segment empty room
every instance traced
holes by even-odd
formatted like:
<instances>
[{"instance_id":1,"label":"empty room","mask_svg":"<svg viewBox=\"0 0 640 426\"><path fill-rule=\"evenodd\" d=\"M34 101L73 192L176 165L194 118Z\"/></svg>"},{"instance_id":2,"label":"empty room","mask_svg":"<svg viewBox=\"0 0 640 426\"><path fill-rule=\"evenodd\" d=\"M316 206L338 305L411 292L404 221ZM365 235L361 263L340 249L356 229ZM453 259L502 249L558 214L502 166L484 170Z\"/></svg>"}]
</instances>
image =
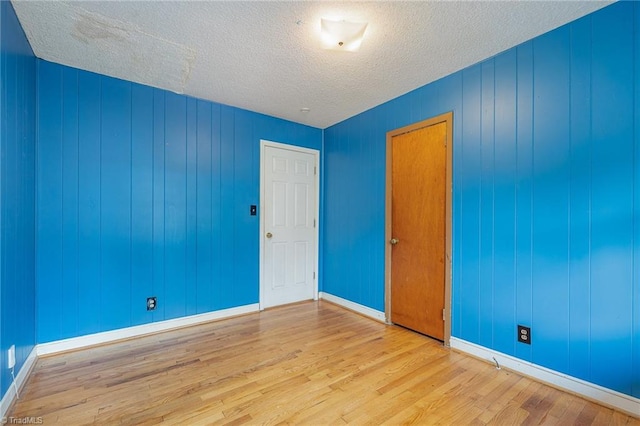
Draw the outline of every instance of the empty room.
<instances>
[{"instance_id":1,"label":"empty room","mask_svg":"<svg viewBox=\"0 0 640 426\"><path fill-rule=\"evenodd\" d=\"M4 424L476 424L640 425L640 3L623 1L428 1L329 2L319 1L56 1L0 0L0 421Z\"/></svg>"}]
</instances>

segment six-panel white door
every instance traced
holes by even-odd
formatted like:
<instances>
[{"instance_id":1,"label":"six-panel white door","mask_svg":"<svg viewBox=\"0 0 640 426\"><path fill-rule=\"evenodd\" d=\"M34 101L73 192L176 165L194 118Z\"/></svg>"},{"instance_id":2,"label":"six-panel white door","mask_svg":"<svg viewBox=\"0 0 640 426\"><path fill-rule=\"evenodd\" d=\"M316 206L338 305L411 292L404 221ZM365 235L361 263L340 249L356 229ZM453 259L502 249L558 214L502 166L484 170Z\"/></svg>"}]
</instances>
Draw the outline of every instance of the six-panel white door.
<instances>
[{"instance_id":1,"label":"six-panel white door","mask_svg":"<svg viewBox=\"0 0 640 426\"><path fill-rule=\"evenodd\" d=\"M263 240L262 267L262 294L261 307L264 308L316 298L315 267L317 261L316 204L316 154L276 146L264 145L262 162L263 214L262 236Z\"/></svg>"}]
</instances>

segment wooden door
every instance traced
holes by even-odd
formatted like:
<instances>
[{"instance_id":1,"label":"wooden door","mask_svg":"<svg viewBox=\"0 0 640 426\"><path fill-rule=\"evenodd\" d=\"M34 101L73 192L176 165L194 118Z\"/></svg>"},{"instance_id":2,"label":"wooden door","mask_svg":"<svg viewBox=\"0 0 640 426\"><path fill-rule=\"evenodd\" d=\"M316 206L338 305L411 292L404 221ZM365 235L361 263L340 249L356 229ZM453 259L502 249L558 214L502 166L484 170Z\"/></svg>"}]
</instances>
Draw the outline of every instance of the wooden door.
<instances>
[{"instance_id":1,"label":"wooden door","mask_svg":"<svg viewBox=\"0 0 640 426\"><path fill-rule=\"evenodd\" d=\"M447 122L440 122L394 136L391 140L391 215L392 219L391 230L391 321L397 324L444 341L445 278L447 206L446 184L447 180Z\"/></svg>"},{"instance_id":2,"label":"wooden door","mask_svg":"<svg viewBox=\"0 0 640 426\"><path fill-rule=\"evenodd\" d=\"M287 147L281 144L271 143L263 147L262 179L263 197L263 215L262 290L261 307L264 308L316 298L315 268L317 263L317 235L316 231L317 199L317 170L315 153L304 151L300 148Z\"/></svg>"}]
</instances>

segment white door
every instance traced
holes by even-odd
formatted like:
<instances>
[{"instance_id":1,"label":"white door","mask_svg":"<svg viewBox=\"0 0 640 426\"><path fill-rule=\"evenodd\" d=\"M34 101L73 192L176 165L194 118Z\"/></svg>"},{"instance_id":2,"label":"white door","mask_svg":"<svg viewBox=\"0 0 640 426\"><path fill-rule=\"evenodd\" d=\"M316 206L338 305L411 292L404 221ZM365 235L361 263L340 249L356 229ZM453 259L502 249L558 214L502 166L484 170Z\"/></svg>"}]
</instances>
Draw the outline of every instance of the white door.
<instances>
[{"instance_id":1,"label":"white door","mask_svg":"<svg viewBox=\"0 0 640 426\"><path fill-rule=\"evenodd\" d=\"M261 161L261 182L262 200L261 217L261 308L263 308L317 298L316 272L317 260L317 214L318 210L317 187L317 165L318 151L269 142L262 140Z\"/></svg>"}]
</instances>

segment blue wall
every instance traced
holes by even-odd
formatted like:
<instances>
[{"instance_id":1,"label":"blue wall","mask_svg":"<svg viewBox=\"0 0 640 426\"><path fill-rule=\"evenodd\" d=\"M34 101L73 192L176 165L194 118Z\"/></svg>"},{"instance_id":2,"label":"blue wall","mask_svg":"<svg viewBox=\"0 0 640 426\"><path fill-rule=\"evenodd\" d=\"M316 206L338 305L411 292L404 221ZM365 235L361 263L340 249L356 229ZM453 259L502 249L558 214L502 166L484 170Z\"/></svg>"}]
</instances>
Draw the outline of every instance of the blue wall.
<instances>
[{"instance_id":1,"label":"blue wall","mask_svg":"<svg viewBox=\"0 0 640 426\"><path fill-rule=\"evenodd\" d=\"M449 111L454 112L453 217L453 336L640 398L640 4L623 1L329 128L325 132L324 267L324 291L379 310L384 310L384 263L385 133L394 129ZM532 326L532 346L516 343L516 324Z\"/></svg>"},{"instance_id":2,"label":"blue wall","mask_svg":"<svg viewBox=\"0 0 640 426\"><path fill-rule=\"evenodd\" d=\"M259 216L249 216L249 206L259 202L259 140L264 139L319 149L322 143L322 130L242 110L192 98L43 61L38 61L38 217L37 221L38 335L39 343L259 302ZM146 312L147 296L158 296L158 310Z\"/></svg>"},{"instance_id":3,"label":"blue wall","mask_svg":"<svg viewBox=\"0 0 640 426\"><path fill-rule=\"evenodd\" d=\"M9 1L0 1L0 240L0 397L4 396L11 383L10 372L7 368L7 351L13 343L16 347L16 375L35 345L35 139L36 101L36 60Z\"/></svg>"},{"instance_id":4,"label":"blue wall","mask_svg":"<svg viewBox=\"0 0 640 426\"><path fill-rule=\"evenodd\" d=\"M379 310L384 310L384 186L386 132L447 111L454 111L453 335L640 398L640 83L640 5L621 2L325 130L322 247L322 290ZM248 215L248 204L258 204L259 138L320 149L323 131L261 115L38 60L38 188L35 192L35 60L9 2L0 1L0 111L0 217L2 244L0 248L0 365L6 365L6 348L16 343L19 368L34 344L34 302L38 303L38 342L43 342L258 302L258 220ZM533 327L533 346L515 343L516 323ZM158 296L158 311L145 311L145 297ZM3 395L10 383L7 369L1 368L0 389ZM38 200L38 221L34 226L35 195ZM37 228L38 251L35 263L34 232ZM38 272L38 292L34 287L34 271Z\"/></svg>"}]
</instances>

